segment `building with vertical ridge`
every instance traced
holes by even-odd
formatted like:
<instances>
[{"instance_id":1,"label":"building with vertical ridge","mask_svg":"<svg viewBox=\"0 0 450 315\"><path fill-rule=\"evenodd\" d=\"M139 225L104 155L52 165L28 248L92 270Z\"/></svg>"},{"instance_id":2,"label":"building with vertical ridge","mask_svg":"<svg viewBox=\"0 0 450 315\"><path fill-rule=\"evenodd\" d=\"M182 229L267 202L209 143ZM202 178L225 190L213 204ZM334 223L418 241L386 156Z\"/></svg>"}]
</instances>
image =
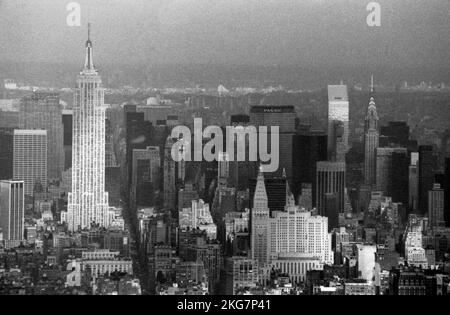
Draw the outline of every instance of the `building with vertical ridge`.
<instances>
[{"instance_id":1,"label":"building with vertical ridge","mask_svg":"<svg viewBox=\"0 0 450 315\"><path fill-rule=\"evenodd\" d=\"M428 191L428 214L429 224L433 227L445 226L444 215L444 191L439 183L435 183L432 190Z\"/></svg>"},{"instance_id":2,"label":"building with vertical ridge","mask_svg":"<svg viewBox=\"0 0 450 315\"><path fill-rule=\"evenodd\" d=\"M371 86L371 96L369 102L365 119L364 138L364 145L365 149L364 158L364 181L366 185L374 185L376 181L376 177L375 173L376 169L376 163L375 153L376 149L379 145L379 137L378 122L379 120L376 107L375 101L373 95L373 77L372 75Z\"/></svg>"},{"instance_id":3,"label":"building with vertical ridge","mask_svg":"<svg viewBox=\"0 0 450 315\"><path fill-rule=\"evenodd\" d=\"M24 239L24 181L1 180L0 183L0 227L3 233L3 239L6 240L19 241Z\"/></svg>"},{"instance_id":4,"label":"building with vertical ridge","mask_svg":"<svg viewBox=\"0 0 450 315\"><path fill-rule=\"evenodd\" d=\"M327 194L335 194L337 207L336 211L339 213L344 213L345 197L345 187L346 167L345 162L335 162L321 161L317 162L316 181L316 207L320 215L325 215L326 205L326 198Z\"/></svg>"}]
</instances>

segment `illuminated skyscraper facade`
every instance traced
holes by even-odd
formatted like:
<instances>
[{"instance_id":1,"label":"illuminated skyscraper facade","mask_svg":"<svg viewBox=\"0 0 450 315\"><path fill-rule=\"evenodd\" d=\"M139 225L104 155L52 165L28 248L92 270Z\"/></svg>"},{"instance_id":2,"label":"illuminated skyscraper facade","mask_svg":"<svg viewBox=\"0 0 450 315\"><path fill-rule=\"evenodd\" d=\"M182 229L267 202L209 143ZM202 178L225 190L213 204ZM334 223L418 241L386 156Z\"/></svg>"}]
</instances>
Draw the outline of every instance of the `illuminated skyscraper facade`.
<instances>
[{"instance_id":1,"label":"illuminated skyscraper facade","mask_svg":"<svg viewBox=\"0 0 450 315\"><path fill-rule=\"evenodd\" d=\"M104 90L101 85L101 78L94 66L92 58L92 43L89 37L86 43L86 56L84 68L77 78L77 86L74 97L73 120L72 177L72 191L68 196L68 223L70 231L87 228L93 223L105 227L109 226L108 211L108 194L105 190L105 119Z\"/></svg>"}]
</instances>

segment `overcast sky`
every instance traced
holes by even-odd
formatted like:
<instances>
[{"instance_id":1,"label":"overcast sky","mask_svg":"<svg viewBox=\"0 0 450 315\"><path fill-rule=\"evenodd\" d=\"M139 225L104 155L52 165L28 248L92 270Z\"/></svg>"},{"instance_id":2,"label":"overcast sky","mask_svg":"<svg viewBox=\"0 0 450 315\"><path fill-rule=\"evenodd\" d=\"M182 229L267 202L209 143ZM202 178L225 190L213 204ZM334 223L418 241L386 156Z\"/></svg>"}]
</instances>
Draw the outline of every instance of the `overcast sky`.
<instances>
[{"instance_id":1,"label":"overcast sky","mask_svg":"<svg viewBox=\"0 0 450 315\"><path fill-rule=\"evenodd\" d=\"M83 63L83 49L87 31L87 20L91 20L95 63L212 63L235 64L294 64L302 66L315 65L366 65L383 64L387 66L403 66L450 65L450 0L378 0L381 6L381 27L369 28L366 23L366 5L372 0L77 0L81 5L81 27L69 27L66 23L66 4L72 1L62 0L0 0L0 60L23 61L39 61Z\"/></svg>"}]
</instances>

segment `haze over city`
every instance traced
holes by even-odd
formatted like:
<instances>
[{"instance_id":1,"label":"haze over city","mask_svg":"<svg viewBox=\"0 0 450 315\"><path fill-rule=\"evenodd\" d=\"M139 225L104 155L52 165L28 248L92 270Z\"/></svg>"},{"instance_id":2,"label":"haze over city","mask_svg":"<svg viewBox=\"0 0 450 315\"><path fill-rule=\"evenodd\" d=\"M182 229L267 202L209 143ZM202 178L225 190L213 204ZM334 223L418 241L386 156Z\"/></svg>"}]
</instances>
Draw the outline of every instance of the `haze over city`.
<instances>
[{"instance_id":1,"label":"haze over city","mask_svg":"<svg viewBox=\"0 0 450 315\"><path fill-rule=\"evenodd\" d=\"M173 299L146 300L146 307L158 304L166 310L270 310L292 312L305 300L271 296L316 295L450 295L450 45L449 0L128 0L33 0L0 0L0 295L170 295ZM105 306L118 303L99 303L105 313Z\"/></svg>"}]
</instances>

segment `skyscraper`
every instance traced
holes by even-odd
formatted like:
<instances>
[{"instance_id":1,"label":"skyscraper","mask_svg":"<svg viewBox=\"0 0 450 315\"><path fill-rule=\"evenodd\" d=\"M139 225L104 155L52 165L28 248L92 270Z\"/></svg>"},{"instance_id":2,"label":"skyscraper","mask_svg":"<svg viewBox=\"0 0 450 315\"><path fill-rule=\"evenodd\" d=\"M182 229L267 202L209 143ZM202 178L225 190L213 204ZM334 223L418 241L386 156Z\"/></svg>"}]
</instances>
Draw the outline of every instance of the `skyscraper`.
<instances>
[{"instance_id":1,"label":"skyscraper","mask_svg":"<svg viewBox=\"0 0 450 315\"><path fill-rule=\"evenodd\" d=\"M218 183L220 187L226 187L228 183L228 181L230 174L230 163L228 153L224 152L219 152L218 155Z\"/></svg>"},{"instance_id":2,"label":"skyscraper","mask_svg":"<svg viewBox=\"0 0 450 315\"><path fill-rule=\"evenodd\" d=\"M418 203L418 152L411 152L411 157L409 169L409 190L408 192L409 196L408 200L409 212L415 212L417 211Z\"/></svg>"},{"instance_id":3,"label":"skyscraper","mask_svg":"<svg viewBox=\"0 0 450 315\"><path fill-rule=\"evenodd\" d=\"M400 147L396 148L390 147L380 147L376 149L376 189L382 192L386 196L391 196L391 180L393 175L392 158L394 152L400 154L407 155L407 149ZM406 168L408 163L406 162Z\"/></svg>"},{"instance_id":4,"label":"skyscraper","mask_svg":"<svg viewBox=\"0 0 450 315\"><path fill-rule=\"evenodd\" d=\"M134 149L133 152L132 175L131 196L132 201L137 207L154 206L155 204L155 191L159 190L159 183L160 175L159 177L160 165L160 154L158 146L150 146L145 149Z\"/></svg>"},{"instance_id":5,"label":"skyscraper","mask_svg":"<svg viewBox=\"0 0 450 315\"><path fill-rule=\"evenodd\" d=\"M5 179L9 179L13 178L13 140L14 128L0 128L0 180ZM0 114L1 116L1 111Z\"/></svg>"},{"instance_id":6,"label":"skyscraper","mask_svg":"<svg viewBox=\"0 0 450 315\"><path fill-rule=\"evenodd\" d=\"M349 128L349 101L347 87L346 85L329 85L328 88L328 152L328 159L334 161L345 162L345 155L348 150Z\"/></svg>"},{"instance_id":7,"label":"skyscraper","mask_svg":"<svg viewBox=\"0 0 450 315\"><path fill-rule=\"evenodd\" d=\"M175 211L176 201L176 193L177 195L176 186L176 162L172 158L171 153L172 147L176 141L172 137L168 137L166 143L164 150L163 172L164 176L163 183L164 203L164 207Z\"/></svg>"},{"instance_id":8,"label":"skyscraper","mask_svg":"<svg viewBox=\"0 0 450 315\"><path fill-rule=\"evenodd\" d=\"M294 136L293 147L293 175L292 188L295 199L300 193L303 194L302 188L304 184L310 184L312 191L312 206L316 203L315 197L316 181L316 166L318 161L323 161L327 160L327 137L325 133L321 131L308 131Z\"/></svg>"},{"instance_id":9,"label":"skyscraper","mask_svg":"<svg viewBox=\"0 0 450 315\"><path fill-rule=\"evenodd\" d=\"M428 191L428 212L429 224L434 227L442 226L445 224L444 217L444 191L439 183L435 183L432 190Z\"/></svg>"},{"instance_id":10,"label":"skyscraper","mask_svg":"<svg viewBox=\"0 0 450 315\"><path fill-rule=\"evenodd\" d=\"M61 178L61 174L64 169L64 150L63 141L64 135L63 131L62 108L59 102L60 100L58 93L38 92L34 92L32 95L22 98L20 103L19 120L19 129L39 129L47 131L47 155L48 165L47 170L49 179L57 179Z\"/></svg>"},{"instance_id":11,"label":"skyscraper","mask_svg":"<svg viewBox=\"0 0 450 315\"><path fill-rule=\"evenodd\" d=\"M420 145L419 148L419 177L418 186L419 190L418 199L418 210L421 215L425 214L427 210L428 206L428 191L433 188L434 180L434 175L433 171L434 163L433 151L433 147L428 145Z\"/></svg>"},{"instance_id":12,"label":"skyscraper","mask_svg":"<svg viewBox=\"0 0 450 315\"><path fill-rule=\"evenodd\" d=\"M127 177L128 183L131 187L132 175L133 149L144 149L151 144L150 140L152 131L152 124L144 119L144 113L140 113L136 112L136 105L124 105L124 117L126 149L126 158L127 170L128 174Z\"/></svg>"},{"instance_id":13,"label":"skyscraper","mask_svg":"<svg viewBox=\"0 0 450 315\"><path fill-rule=\"evenodd\" d=\"M33 195L34 188L36 184L40 184L45 190L47 186L47 130L14 130L13 161L13 179L19 181L24 181L24 193L28 195Z\"/></svg>"},{"instance_id":14,"label":"skyscraper","mask_svg":"<svg viewBox=\"0 0 450 315\"><path fill-rule=\"evenodd\" d=\"M370 185L374 185L376 180L375 173L376 168L375 163L375 151L379 144L379 140L378 121L379 120L374 99L372 95L369 101L369 105L367 109L367 113L365 118L364 141L365 148L364 161L364 178L365 184ZM371 94L373 94L373 77L372 75Z\"/></svg>"},{"instance_id":15,"label":"skyscraper","mask_svg":"<svg viewBox=\"0 0 450 315\"><path fill-rule=\"evenodd\" d=\"M335 194L335 198L337 199L337 207L336 211L339 213L344 213L345 197L345 179L346 169L345 162L335 162L321 161L317 162L316 183L316 207L320 215L325 215L326 205L326 194Z\"/></svg>"},{"instance_id":16,"label":"skyscraper","mask_svg":"<svg viewBox=\"0 0 450 315\"><path fill-rule=\"evenodd\" d=\"M88 30L88 39L86 43L86 51L84 68L77 77L77 86L74 97L73 120L72 175L72 191L68 196L68 226L71 231L87 228L93 223L105 227L109 226L108 205L108 194L105 190L105 118L104 93L101 78L93 64L93 49Z\"/></svg>"},{"instance_id":17,"label":"skyscraper","mask_svg":"<svg viewBox=\"0 0 450 315\"><path fill-rule=\"evenodd\" d=\"M72 163L72 143L73 121L73 111L71 110L63 110L62 113L63 128L63 132L64 136L63 136L64 158L64 170L68 170L71 167Z\"/></svg>"},{"instance_id":18,"label":"skyscraper","mask_svg":"<svg viewBox=\"0 0 450 315\"><path fill-rule=\"evenodd\" d=\"M406 151L401 152L393 152L391 160L391 167L389 185L389 196L391 196L393 202L398 203L402 203L406 207L408 206L409 196L409 164L410 160Z\"/></svg>"},{"instance_id":19,"label":"skyscraper","mask_svg":"<svg viewBox=\"0 0 450 315\"><path fill-rule=\"evenodd\" d=\"M0 183L0 227L3 232L3 238L6 240L14 240L19 241L24 239L24 181L1 180Z\"/></svg>"},{"instance_id":20,"label":"skyscraper","mask_svg":"<svg viewBox=\"0 0 450 315\"><path fill-rule=\"evenodd\" d=\"M267 126L268 148L272 148L270 140L271 127L275 126L279 127L279 166L277 171L272 174L270 173L266 173L266 177L271 177L280 176L285 169L287 179L290 181L293 175L292 168L293 137L295 134L296 114L294 106L252 106L250 110L250 124L257 128L261 126Z\"/></svg>"},{"instance_id":21,"label":"skyscraper","mask_svg":"<svg viewBox=\"0 0 450 315\"><path fill-rule=\"evenodd\" d=\"M445 158L445 169L444 190L444 217L446 224L446 226L450 226L450 157L446 157L448 158Z\"/></svg>"},{"instance_id":22,"label":"skyscraper","mask_svg":"<svg viewBox=\"0 0 450 315\"><path fill-rule=\"evenodd\" d=\"M403 121L390 121L387 126L381 126L381 135L387 137L387 143L397 146L406 147L408 146L409 134L410 130L407 122Z\"/></svg>"},{"instance_id":23,"label":"skyscraper","mask_svg":"<svg viewBox=\"0 0 450 315\"><path fill-rule=\"evenodd\" d=\"M269 259L269 250L268 246L269 238L269 214L268 199L265 187L263 171L260 169L258 174L256 187L254 196L253 207L251 213L251 248L252 258L258 262L259 266L263 266L267 264Z\"/></svg>"}]
</instances>

